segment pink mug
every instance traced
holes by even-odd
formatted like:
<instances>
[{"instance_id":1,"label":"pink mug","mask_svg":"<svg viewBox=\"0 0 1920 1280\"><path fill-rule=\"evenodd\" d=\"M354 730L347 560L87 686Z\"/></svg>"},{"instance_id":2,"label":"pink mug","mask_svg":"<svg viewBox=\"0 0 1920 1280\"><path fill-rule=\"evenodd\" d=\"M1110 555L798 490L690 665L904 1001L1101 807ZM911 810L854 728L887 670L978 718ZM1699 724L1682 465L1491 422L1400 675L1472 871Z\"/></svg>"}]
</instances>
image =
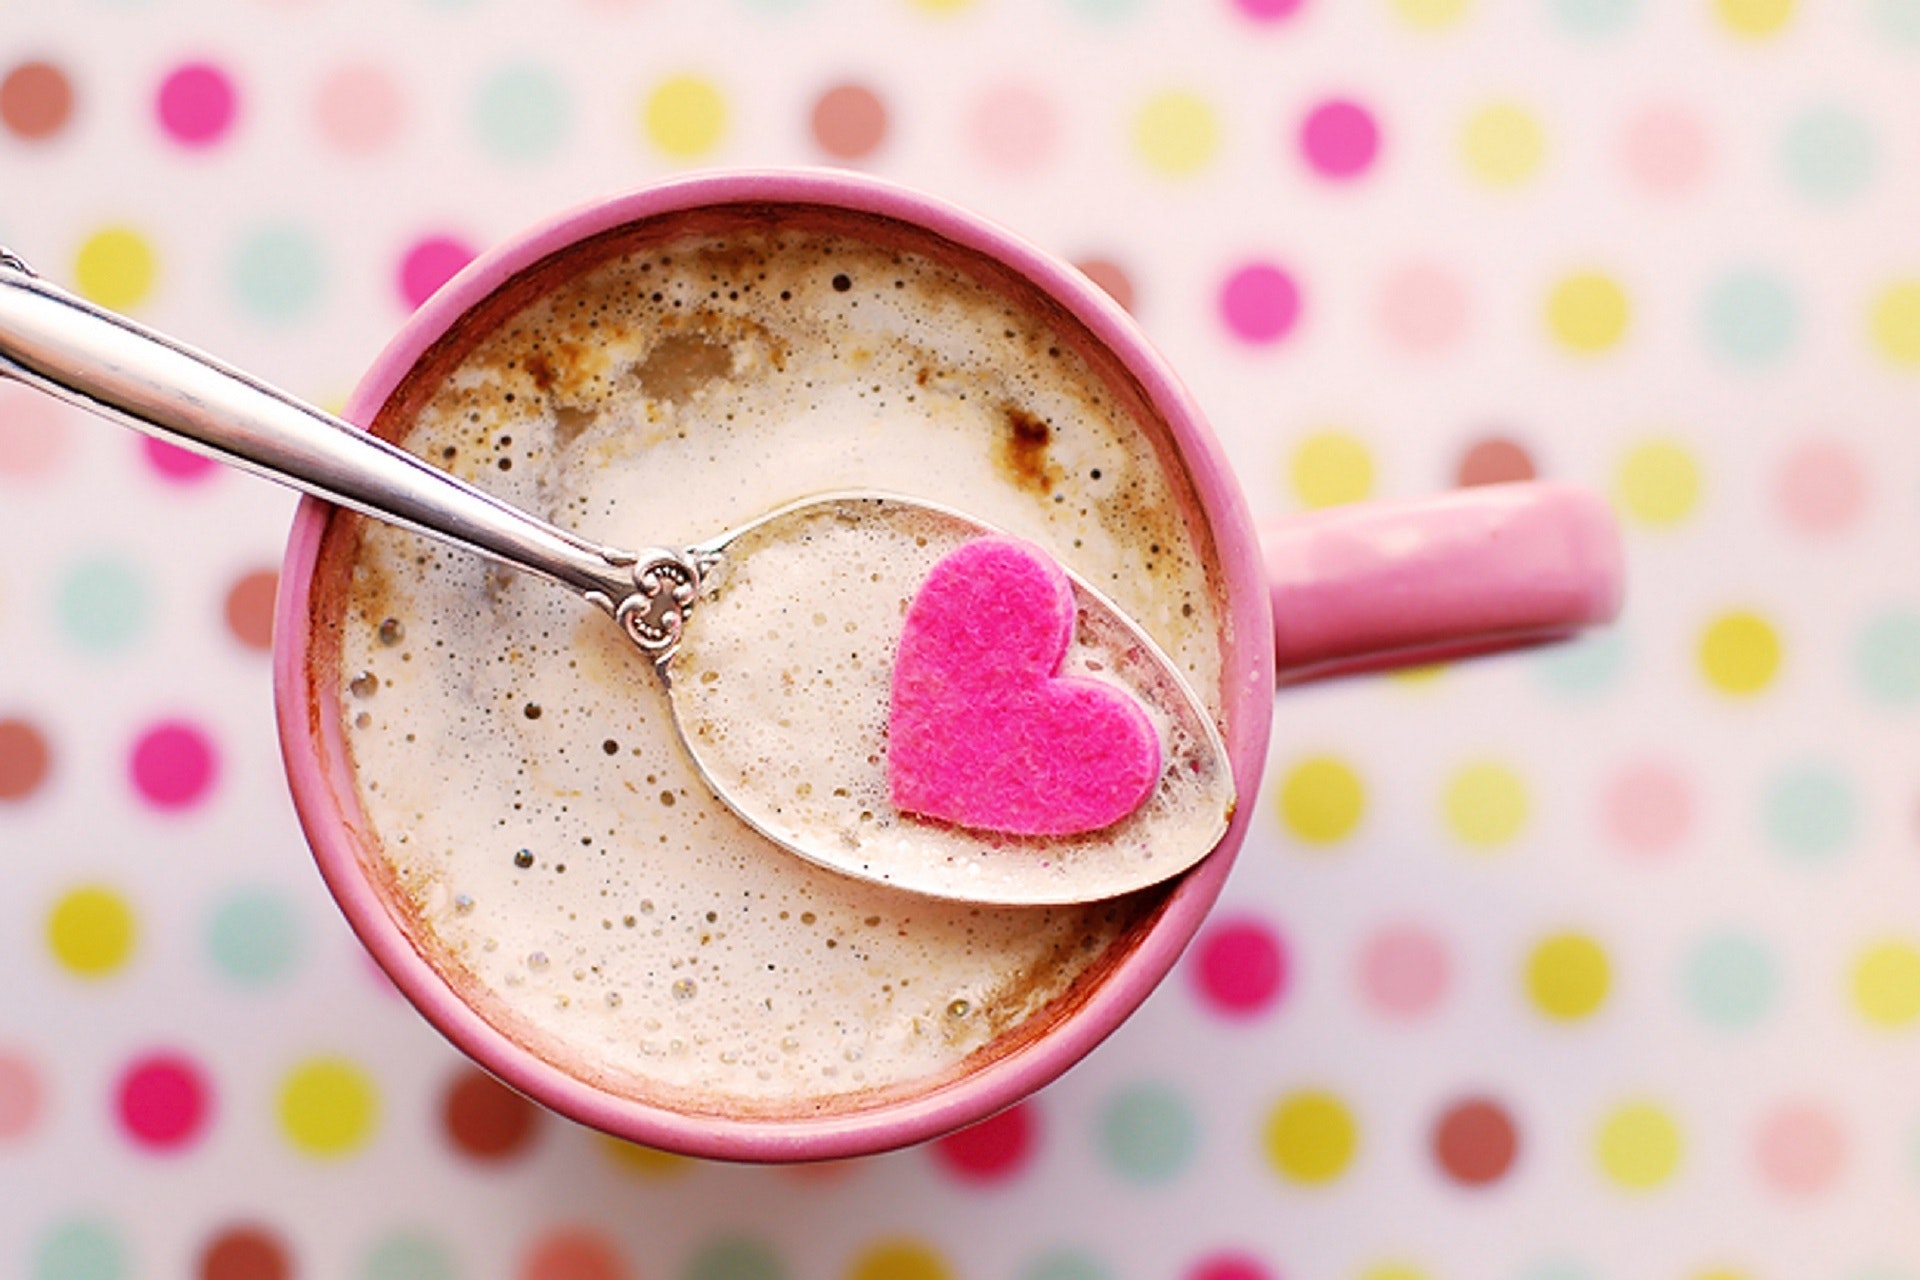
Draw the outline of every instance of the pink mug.
<instances>
[{"instance_id":1,"label":"pink mug","mask_svg":"<svg viewBox=\"0 0 1920 1280\"><path fill-rule=\"evenodd\" d=\"M1116 394L1137 398L1187 473L1224 588L1220 725L1241 799L1227 833L1210 855L1170 885L1084 981L937 1079L820 1113L753 1114L684 1107L569 1070L515 1038L415 945L369 843L343 736L338 683L315 679L315 611L330 584L316 579L322 539L338 510L310 499L298 510L285 558L276 618L274 668L279 729L295 804L325 880L364 944L407 997L460 1049L519 1091L579 1121L641 1144L705 1157L767 1161L826 1159L879 1151L947 1133L1014 1103L1059 1075L1117 1028L1167 974L1215 901L1246 833L1263 770L1276 682L1438 661L1555 639L1614 617L1622 580L1618 537L1605 503L1584 491L1548 484L1491 485L1406 504L1367 504L1282 519L1258 529L1199 410L1126 313L1080 273L995 226L951 206L902 188L842 173L735 172L677 180L579 208L499 246L475 262L419 309L378 359L348 404L345 417L372 426L415 368L443 357L470 314L510 298L548 261L597 238L666 221L747 215L768 224L789 216L845 221L1034 293L1053 312L1058 330L1112 373Z\"/></svg>"}]
</instances>

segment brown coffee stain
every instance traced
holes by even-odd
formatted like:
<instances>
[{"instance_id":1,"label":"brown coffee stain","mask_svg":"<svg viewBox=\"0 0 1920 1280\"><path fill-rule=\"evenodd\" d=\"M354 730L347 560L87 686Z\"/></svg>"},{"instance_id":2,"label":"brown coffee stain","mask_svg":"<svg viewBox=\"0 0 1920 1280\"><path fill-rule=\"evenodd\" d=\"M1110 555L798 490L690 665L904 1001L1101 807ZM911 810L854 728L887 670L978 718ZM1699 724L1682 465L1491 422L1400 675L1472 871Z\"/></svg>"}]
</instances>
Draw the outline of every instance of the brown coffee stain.
<instances>
[{"instance_id":1,"label":"brown coffee stain","mask_svg":"<svg viewBox=\"0 0 1920 1280\"><path fill-rule=\"evenodd\" d=\"M277 1235L262 1226L234 1226L222 1232L210 1242L201 1256L198 1274L200 1280L289 1280L293 1272L291 1258L285 1245Z\"/></svg>"},{"instance_id":2,"label":"brown coffee stain","mask_svg":"<svg viewBox=\"0 0 1920 1280\"><path fill-rule=\"evenodd\" d=\"M480 1161L501 1161L524 1153L537 1138L540 1113L533 1103L475 1067L461 1067L445 1093L442 1106L442 1124L453 1146L464 1155Z\"/></svg>"},{"instance_id":3,"label":"brown coffee stain","mask_svg":"<svg viewBox=\"0 0 1920 1280\"><path fill-rule=\"evenodd\" d=\"M651 397L677 404L687 402L702 386L732 373L732 349L700 333L673 333L655 342L646 359L634 367L633 374L644 392Z\"/></svg>"},{"instance_id":4,"label":"brown coffee stain","mask_svg":"<svg viewBox=\"0 0 1920 1280\"><path fill-rule=\"evenodd\" d=\"M865 157L877 150L885 138L888 126L887 111L882 101L871 89L857 83L844 83L831 88L816 101L811 114L811 127L816 142L823 151L838 159L853 160Z\"/></svg>"},{"instance_id":5,"label":"brown coffee stain","mask_svg":"<svg viewBox=\"0 0 1920 1280\"><path fill-rule=\"evenodd\" d=\"M35 725L22 719L0 719L0 801L17 801L29 797L43 784L50 770L51 754L45 734Z\"/></svg>"},{"instance_id":6,"label":"brown coffee stain","mask_svg":"<svg viewBox=\"0 0 1920 1280\"><path fill-rule=\"evenodd\" d=\"M27 61L16 66L0 79L0 124L17 137L29 141L43 141L57 135L68 123L74 108L74 92L70 79L60 67L46 61Z\"/></svg>"},{"instance_id":7,"label":"brown coffee stain","mask_svg":"<svg viewBox=\"0 0 1920 1280\"><path fill-rule=\"evenodd\" d=\"M1048 455L1053 431L1045 421L1016 404L1008 403L1003 408L1003 432L996 442L994 462L1000 471L1023 490L1047 495L1065 476Z\"/></svg>"},{"instance_id":8,"label":"brown coffee stain","mask_svg":"<svg viewBox=\"0 0 1920 1280\"><path fill-rule=\"evenodd\" d=\"M278 572L270 568L260 568L244 574L230 586L224 601L224 617L229 633L244 647L258 651L271 649L275 602L278 584Z\"/></svg>"}]
</instances>

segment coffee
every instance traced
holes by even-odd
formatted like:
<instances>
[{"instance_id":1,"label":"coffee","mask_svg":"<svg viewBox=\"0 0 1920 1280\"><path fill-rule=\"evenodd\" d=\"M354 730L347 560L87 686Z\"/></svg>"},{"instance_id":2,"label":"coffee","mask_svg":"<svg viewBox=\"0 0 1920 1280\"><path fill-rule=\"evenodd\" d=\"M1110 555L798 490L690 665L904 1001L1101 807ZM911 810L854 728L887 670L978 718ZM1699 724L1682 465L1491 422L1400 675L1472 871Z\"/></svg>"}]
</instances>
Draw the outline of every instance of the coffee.
<instances>
[{"instance_id":1,"label":"coffee","mask_svg":"<svg viewBox=\"0 0 1920 1280\"><path fill-rule=\"evenodd\" d=\"M376 886L418 952L487 1022L536 1055L600 1089L687 1113L777 1117L854 1112L959 1076L1043 1032L1145 933L1168 889L1078 909L992 909L944 903L843 879L766 843L708 795L682 754L656 675L610 622L565 592L383 525L342 516L330 524L316 575L312 681L336 689ZM941 501L1040 545L1109 595L1169 653L1216 716L1222 704L1223 590L1190 481L1138 388L1074 321L1008 270L905 223L802 205L713 211L656 219L579 243L532 267L461 321L389 398L375 429L554 523L617 546L689 544L815 491L877 487ZM796 639L769 636L769 662Z\"/></svg>"}]
</instances>

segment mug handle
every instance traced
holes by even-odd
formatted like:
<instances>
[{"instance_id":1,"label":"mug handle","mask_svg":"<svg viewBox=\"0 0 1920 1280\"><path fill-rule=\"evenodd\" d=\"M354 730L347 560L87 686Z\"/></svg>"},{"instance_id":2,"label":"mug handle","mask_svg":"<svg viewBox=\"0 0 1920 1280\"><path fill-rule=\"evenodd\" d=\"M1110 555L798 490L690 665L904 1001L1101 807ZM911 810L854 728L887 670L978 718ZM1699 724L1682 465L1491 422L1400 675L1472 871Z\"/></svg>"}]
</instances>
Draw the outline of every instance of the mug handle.
<instances>
[{"instance_id":1,"label":"mug handle","mask_svg":"<svg viewBox=\"0 0 1920 1280\"><path fill-rule=\"evenodd\" d=\"M1623 556L1618 526L1605 500L1591 491L1557 483L1517 482L1471 487L1423 499L1355 504L1272 520L1261 529L1261 548L1272 599L1278 685L1283 686L1321 678L1441 662L1563 639L1617 617L1622 598Z\"/></svg>"}]
</instances>

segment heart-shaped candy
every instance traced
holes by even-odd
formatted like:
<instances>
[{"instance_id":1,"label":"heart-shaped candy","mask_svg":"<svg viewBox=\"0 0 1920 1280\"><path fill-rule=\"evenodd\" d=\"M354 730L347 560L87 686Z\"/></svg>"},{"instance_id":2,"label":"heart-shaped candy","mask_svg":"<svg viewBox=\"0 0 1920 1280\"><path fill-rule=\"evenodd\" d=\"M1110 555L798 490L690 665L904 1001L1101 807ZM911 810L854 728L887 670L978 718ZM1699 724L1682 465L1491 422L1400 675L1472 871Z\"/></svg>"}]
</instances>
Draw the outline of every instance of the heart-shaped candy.
<instances>
[{"instance_id":1,"label":"heart-shaped candy","mask_svg":"<svg viewBox=\"0 0 1920 1280\"><path fill-rule=\"evenodd\" d=\"M1059 675L1072 635L1076 612L1070 580L1051 558L1028 543L987 537L959 548L938 561L908 609L892 679L888 753L890 797L898 810L971 828L1021 835L1067 835L1099 830L1133 813L1153 791L1162 770L1161 746L1154 725L1136 697L1097 678Z\"/></svg>"}]
</instances>

